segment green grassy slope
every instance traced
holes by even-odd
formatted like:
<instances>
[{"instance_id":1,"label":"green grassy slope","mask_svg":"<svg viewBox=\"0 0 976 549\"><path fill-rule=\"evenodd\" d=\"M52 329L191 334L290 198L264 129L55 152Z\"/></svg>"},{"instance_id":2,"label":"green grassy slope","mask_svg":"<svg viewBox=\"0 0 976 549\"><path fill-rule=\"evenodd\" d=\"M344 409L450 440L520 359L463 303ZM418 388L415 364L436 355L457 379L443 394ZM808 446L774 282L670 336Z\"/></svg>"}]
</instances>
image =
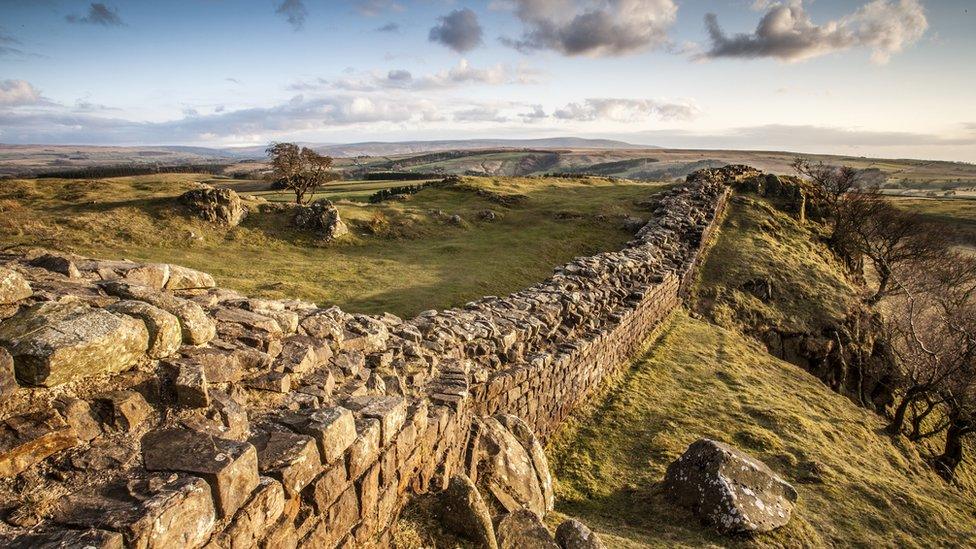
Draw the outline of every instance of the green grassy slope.
<instances>
[{"instance_id":1,"label":"green grassy slope","mask_svg":"<svg viewBox=\"0 0 976 549\"><path fill-rule=\"evenodd\" d=\"M824 325L839 322L856 302L859 293L843 273L843 269L824 244L818 240L819 225L809 223L805 224L776 209L768 201L745 195L738 195L732 200L725 220L701 270L693 297L697 309L720 325L762 332L765 327L776 326L782 331L803 332L818 332ZM771 299L765 292L766 283L770 289Z\"/></svg>"},{"instance_id":2,"label":"green grassy slope","mask_svg":"<svg viewBox=\"0 0 976 549\"><path fill-rule=\"evenodd\" d=\"M619 247L632 236L620 228L622 216L639 213L633 203L661 189L658 185L624 181L468 178L465 190L429 189L401 202L392 201L373 205L344 198L362 199L379 186L404 182L340 182L320 195L339 200L340 214L353 229L350 238L322 247L315 238L292 230L286 213L251 214L238 228L219 228L186 216L174 207L174 197L213 176L170 174L96 180L9 180L0 185L0 246L29 245L72 251L88 256L177 263L214 273L219 284L257 296L305 298L324 305L337 304L352 312L392 312L406 317L428 308L446 308L486 295L510 293L547 277L554 267L576 257ZM515 206L503 206L476 194L472 188L485 188L496 194L517 194L523 199ZM481 221L477 213L486 209L497 211L499 218L492 222ZM460 226L452 225L447 218L458 213L464 220Z\"/></svg>"},{"instance_id":3,"label":"green grassy slope","mask_svg":"<svg viewBox=\"0 0 976 549\"><path fill-rule=\"evenodd\" d=\"M563 515L577 517L598 532L610 547L696 547L708 545L909 547L962 546L976 543L975 489L972 474L964 471L960 486L947 486L926 464L913 445L884 435L882 419L856 406L798 368L769 356L761 347L738 333L677 313L664 328L661 337L596 407L575 417L552 442L548 451L557 481L557 513L548 520L554 524ZM753 540L721 538L689 514L666 501L659 486L668 464L699 436L728 442L764 461L796 486L800 496L794 518L786 528ZM805 482L814 463L822 471L823 483Z\"/></svg>"}]
</instances>

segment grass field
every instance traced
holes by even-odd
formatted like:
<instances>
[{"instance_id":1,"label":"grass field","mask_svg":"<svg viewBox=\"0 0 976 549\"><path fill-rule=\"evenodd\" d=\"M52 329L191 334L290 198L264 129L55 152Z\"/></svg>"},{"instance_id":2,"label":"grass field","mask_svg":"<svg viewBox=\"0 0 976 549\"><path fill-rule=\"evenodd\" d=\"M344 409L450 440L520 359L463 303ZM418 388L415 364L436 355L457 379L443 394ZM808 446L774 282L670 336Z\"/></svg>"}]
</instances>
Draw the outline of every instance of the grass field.
<instances>
[{"instance_id":1,"label":"grass field","mask_svg":"<svg viewBox=\"0 0 976 549\"><path fill-rule=\"evenodd\" d=\"M428 189L406 200L367 205L364 198L382 186L396 186L404 182L341 182L320 195L335 199L343 219L350 225L353 234L339 242L322 246L314 237L291 230L288 214L269 210L251 215L238 228L219 228L188 217L174 206L174 198L199 182L224 183L255 194L267 194L261 185L202 175L171 174L94 180L6 180L0 187L0 246L42 246L97 257L173 262L213 273L219 284L257 296L305 298L323 305L337 304L350 312L388 312L408 316L429 308L447 308L488 294L506 294L548 277L554 267L578 256L619 247L632 236L619 227L624 215L640 214L634 204L660 189L660 185L627 181L589 180L467 178L462 189ZM498 195L520 195L520 203L505 207L473 191L482 187ZM489 208L498 213L496 221L482 221L477 214ZM464 219L458 227L448 221L455 213ZM285 200L285 194L270 193L270 200ZM256 212L261 202L249 201Z\"/></svg>"},{"instance_id":2,"label":"grass field","mask_svg":"<svg viewBox=\"0 0 976 549\"><path fill-rule=\"evenodd\" d=\"M970 467L964 467L958 487L946 485L925 462L916 445L883 435L883 420L832 391L801 369L772 357L756 344L736 332L690 318L684 312L676 314L665 326L660 337L599 403L575 415L553 440L547 452L556 478L557 510L546 521L554 524L566 516L577 517L600 534L609 547L686 547L719 546L822 547L827 546L896 547L970 546L976 542L976 515L973 510L976 486ZM690 514L666 501L659 484L668 465L700 436L728 442L764 461L796 487L800 496L792 521L783 529L751 541L720 537ZM814 463L822 470L822 483L803 481Z\"/></svg>"}]
</instances>

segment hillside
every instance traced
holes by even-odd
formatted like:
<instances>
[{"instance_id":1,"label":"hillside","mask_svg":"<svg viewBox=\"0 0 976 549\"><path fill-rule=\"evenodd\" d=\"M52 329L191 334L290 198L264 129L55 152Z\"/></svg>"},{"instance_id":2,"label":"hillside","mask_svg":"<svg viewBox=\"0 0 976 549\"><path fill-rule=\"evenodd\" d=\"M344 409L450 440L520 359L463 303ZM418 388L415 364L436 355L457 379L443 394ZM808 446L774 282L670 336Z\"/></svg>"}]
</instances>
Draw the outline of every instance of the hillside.
<instances>
[{"instance_id":1,"label":"hillside","mask_svg":"<svg viewBox=\"0 0 976 549\"><path fill-rule=\"evenodd\" d=\"M556 482L558 515L577 516L601 535L610 547L695 547L715 545L785 547L862 546L930 547L935 546L965 546L976 542L976 520L971 503L976 495L976 478L968 471L959 487L945 485L911 443L883 435L883 420L826 388L821 382L794 366L769 356L760 346L737 333L679 313L665 326L659 338L608 393L605 401L577 417L550 446L549 453ZM730 443L765 461L798 489L798 507L790 524L778 532L753 540L730 540L701 525L694 516L669 504L658 486L666 468L692 441L703 436Z\"/></svg>"}]
</instances>

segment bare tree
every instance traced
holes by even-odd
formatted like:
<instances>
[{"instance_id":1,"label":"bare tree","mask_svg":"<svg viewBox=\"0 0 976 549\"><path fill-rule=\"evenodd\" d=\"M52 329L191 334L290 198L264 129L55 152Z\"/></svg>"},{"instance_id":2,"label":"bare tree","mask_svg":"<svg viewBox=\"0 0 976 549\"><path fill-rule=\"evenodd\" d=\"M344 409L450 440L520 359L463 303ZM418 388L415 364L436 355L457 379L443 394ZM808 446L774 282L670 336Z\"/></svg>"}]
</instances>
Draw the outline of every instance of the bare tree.
<instances>
[{"instance_id":1,"label":"bare tree","mask_svg":"<svg viewBox=\"0 0 976 549\"><path fill-rule=\"evenodd\" d=\"M271 164L273 172L273 178L285 188L294 192L296 204L305 204L320 186L330 181L339 179L340 175L332 170L333 158L321 155L309 148L290 143L274 143L265 150L271 158Z\"/></svg>"},{"instance_id":2,"label":"bare tree","mask_svg":"<svg viewBox=\"0 0 976 549\"><path fill-rule=\"evenodd\" d=\"M909 265L915 269L927 269L930 262L941 261L950 250L950 244L945 232L925 223L917 213L905 211L895 206L883 195L870 191L852 191L842 203L844 225L844 238L855 252L868 257L872 264L877 278L877 290L866 300L869 305L877 304L883 298L898 289L891 284L894 271L902 265Z\"/></svg>"},{"instance_id":3,"label":"bare tree","mask_svg":"<svg viewBox=\"0 0 976 549\"><path fill-rule=\"evenodd\" d=\"M954 439L968 434L972 414L967 411L976 406L972 390L976 383L976 270L976 259L947 251L940 261L927 261L923 270L916 265L904 265L892 275L892 280L905 295L890 304L891 310L886 323L887 338L893 352L894 364L901 389L901 395L888 428L892 434L902 432L909 413L918 404L922 404L921 418L916 417L912 431L913 438L923 438L954 427ZM944 411L945 419L926 432L921 429L922 421L937 409Z\"/></svg>"}]
</instances>

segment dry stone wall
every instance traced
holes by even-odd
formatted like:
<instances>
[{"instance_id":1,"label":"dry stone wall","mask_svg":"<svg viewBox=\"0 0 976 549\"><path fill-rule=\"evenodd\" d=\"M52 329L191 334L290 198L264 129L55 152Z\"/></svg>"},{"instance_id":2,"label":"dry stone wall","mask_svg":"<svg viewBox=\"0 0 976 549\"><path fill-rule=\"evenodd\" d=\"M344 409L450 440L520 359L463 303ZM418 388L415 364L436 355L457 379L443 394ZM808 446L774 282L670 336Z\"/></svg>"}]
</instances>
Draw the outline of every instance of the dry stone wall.
<instances>
[{"instance_id":1,"label":"dry stone wall","mask_svg":"<svg viewBox=\"0 0 976 549\"><path fill-rule=\"evenodd\" d=\"M741 165L694 173L684 184L656 196L654 216L623 250L577 259L557 269L550 279L504 298L486 297L456 309L424 312L414 318L357 315L296 300L256 300L216 286L210 275L174 265L95 260L47 252L0 256L0 545L14 547L210 547L358 547L386 545L391 524L411 494L441 489L453 473L464 470L475 417L503 412L521 417L544 441L579 402L632 357L651 331L682 301L705 245L728 198L730 182L755 172Z\"/></svg>"}]
</instances>

